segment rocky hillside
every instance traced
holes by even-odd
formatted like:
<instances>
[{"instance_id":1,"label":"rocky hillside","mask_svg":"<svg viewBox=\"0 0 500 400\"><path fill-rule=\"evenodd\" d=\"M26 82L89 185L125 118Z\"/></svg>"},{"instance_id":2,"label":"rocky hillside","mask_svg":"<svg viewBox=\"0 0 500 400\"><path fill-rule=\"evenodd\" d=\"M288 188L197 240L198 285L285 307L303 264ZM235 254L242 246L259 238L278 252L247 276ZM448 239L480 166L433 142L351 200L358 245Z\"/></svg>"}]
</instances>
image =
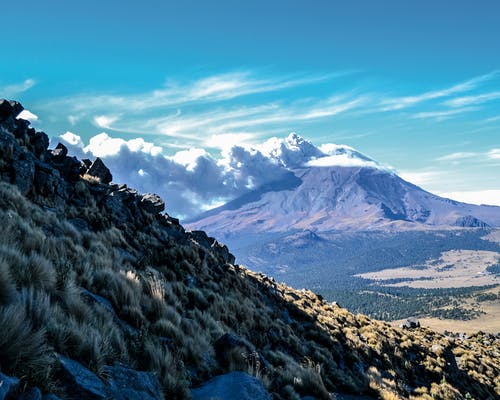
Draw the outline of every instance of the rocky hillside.
<instances>
[{"instance_id":1,"label":"rocky hillside","mask_svg":"<svg viewBox=\"0 0 500 400\"><path fill-rule=\"evenodd\" d=\"M236 265L227 248L201 231L186 232L176 219L163 212L164 202L153 194L142 195L124 185L111 184L112 174L99 159L81 161L68 156L64 145L48 151L48 136L31 128L28 121L16 118L23 108L16 102L0 101L0 313L0 399L24 398L65 399L190 399L297 399L308 396L319 399L341 398L348 393L386 399L500 399L500 338L480 333L470 337L450 338L422 328L399 329L348 311L306 290L298 291Z\"/></svg>"}]
</instances>

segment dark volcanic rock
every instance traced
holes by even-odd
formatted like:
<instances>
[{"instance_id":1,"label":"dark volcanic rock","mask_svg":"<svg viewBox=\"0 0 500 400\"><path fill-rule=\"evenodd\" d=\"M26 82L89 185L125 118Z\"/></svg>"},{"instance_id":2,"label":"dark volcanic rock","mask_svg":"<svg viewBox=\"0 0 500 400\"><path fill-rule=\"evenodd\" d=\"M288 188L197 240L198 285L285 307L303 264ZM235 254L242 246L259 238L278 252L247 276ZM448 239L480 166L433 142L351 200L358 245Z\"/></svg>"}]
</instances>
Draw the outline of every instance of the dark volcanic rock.
<instances>
[{"instance_id":1,"label":"dark volcanic rock","mask_svg":"<svg viewBox=\"0 0 500 400\"><path fill-rule=\"evenodd\" d=\"M12 108L12 114L15 118L16 117L24 110L24 108L19 102L10 100L12 101L9 102Z\"/></svg>"},{"instance_id":2,"label":"dark volcanic rock","mask_svg":"<svg viewBox=\"0 0 500 400\"><path fill-rule=\"evenodd\" d=\"M111 182L112 180L112 175L110 171L99 157L97 157L90 167L87 172L88 175L98 178L101 182L107 184Z\"/></svg>"},{"instance_id":3,"label":"dark volcanic rock","mask_svg":"<svg viewBox=\"0 0 500 400\"><path fill-rule=\"evenodd\" d=\"M68 150L62 143L58 143L58 144L55 149L51 151L51 154L54 161L59 163L63 162L66 156L67 156Z\"/></svg>"},{"instance_id":4,"label":"dark volcanic rock","mask_svg":"<svg viewBox=\"0 0 500 400\"><path fill-rule=\"evenodd\" d=\"M58 357L60 364L60 378L63 383L68 396L73 399L106 400L106 388L104 384L97 376L77 362L60 355Z\"/></svg>"},{"instance_id":5,"label":"dark volcanic rock","mask_svg":"<svg viewBox=\"0 0 500 400\"><path fill-rule=\"evenodd\" d=\"M218 376L207 382L199 388L191 390L192 400L210 400L214 399L223 400L271 400L271 397L260 380L244 372L235 371L227 374Z\"/></svg>"},{"instance_id":6,"label":"dark volcanic rock","mask_svg":"<svg viewBox=\"0 0 500 400\"><path fill-rule=\"evenodd\" d=\"M136 400L162 400L163 398L161 386L157 377L154 373L133 370L122 366L107 366L103 367L103 372L108 382L103 382L100 378L77 362L62 356L58 355L60 366L60 378L69 399L97 399Z\"/></svg>"},{"instance_id":7,"label":"dark volcanic rock","mask_svg":"<svg viewBox=\"0 0 500 400\"><path fill-rule=\"evenodd\" d=\"M19 387L20 382L18 378L12 377L7 376L1 373L0 374L0 400L5 400L16 393Z\"/></svg>"},{"instance_id":8,"label":"dark volcanic rock","mask_svg":"<svg viewBox=\"0 0 500 400\"><path fill-rule=\"evenodd\" d=\"M147 193L142 196L140 203L141 208L142 208L147 212L154 214L160 213L160 212L164 211L165 207L165 203L163 201L157 194Z\"/></svg>"},{"instance_id":9,"label":"dark volcanic rock","mask_svg":"<svg viewBox=\"0 0 500 400\"><path fill-rule=\"evenodd\" d=\"M25 195L30 192L33 186L35 175L35 162L30 156L25 159L18 159L14 160L13 164L14 174L14 178L13 183L17 186L22 194Z\"/></svg>"},{"instance_id":10,"label":"dark volcanic rock","mask_svg":"<svg viewBox=\"0 0 500 400\"><path fill-rule=\"evenodd\" d=\"M214 238L207 235L204 231L194 230L190 234L193 239L201 246L211 251L219 257L224 263L234 264L235 260L234 255L230 253L227 246L219 242Z\"/></svg>"},{"instance_id":11,"label":"dark volcanic rock","mask_svg":"<svg viewBox=\"0 0 500 400\"><path fill-rule=\"evenodd\" d=\"M11 115L13 110L11 105L9 101L5 99L0 99L0 118L1 120L5 119Z\"/></svg>"},{"instance_id":12,"label":"dark volcanic rock","mask_svg":"<svg viewBox=\"0 0 500 400\"><path fill-rule=\"evenodd\" d=\"M471 227L486 228L490 226L486 223L470 215L465 216L457 218L457 219L454 225L456 226L465 227Z\"/></svg>"},{"instance_id":13,"label":"dark volcanic rock","mask_svg":"<svg viewBox=\"0 0 500 400\"><path fill-rule=\"evenodd\" d=\"M48 149L49 143L49 139L47 135L43 132L35 132L33 136L31 138L31 143L33 147L33 151L36 156L38 157L44 152Z\"/></svg>"},{"instance_id":14,"label":"dark volcanic rock","mask_svg":"<svg viewBox=\"0 0 500 400\"><path fill-rule=\"evenodd\" d=\"M121 400L159 400L163 399L161 386L156 375L150 372L137 371L120 366L116 366L110 367L104 367L104 374L106 375L108 384L108 391L110 398Z\"/></svg>"}]
</instances>

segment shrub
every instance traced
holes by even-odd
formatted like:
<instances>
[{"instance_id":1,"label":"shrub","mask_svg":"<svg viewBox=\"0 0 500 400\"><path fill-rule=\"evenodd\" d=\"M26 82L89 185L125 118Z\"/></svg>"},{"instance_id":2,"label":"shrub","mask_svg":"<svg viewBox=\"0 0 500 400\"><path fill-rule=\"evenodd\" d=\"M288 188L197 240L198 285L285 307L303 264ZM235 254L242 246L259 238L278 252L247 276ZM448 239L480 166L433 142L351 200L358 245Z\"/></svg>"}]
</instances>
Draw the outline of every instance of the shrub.
<instances>
[{"instance_id":1,"label":"shrub","mask_svg":"<svg viewBox=\"0 0 500 400\"><path fill-rule=\"evenodd\" d=\"M44 329L34 330L30 321L27 319L25 311L20 303L16 304L0 307L0 325L1 329L0 340L0 369L15 376L25 376L32 382L42 387L46 387L48 378L51 373L51 367L53 363L50 346L47 344Z\"/></svg>"},{"instance_id":2,"label":"shrub","mask_svg":"<svg viewBox=\"0 0 500 400\"><path fill-rule=\"evenodd\" d=\"M4 259L0 259L0 305L8 304L13 301L16 293L15 287L15 283L14 283L10 274L9 268Z\"/></svg>"}]
</instances>

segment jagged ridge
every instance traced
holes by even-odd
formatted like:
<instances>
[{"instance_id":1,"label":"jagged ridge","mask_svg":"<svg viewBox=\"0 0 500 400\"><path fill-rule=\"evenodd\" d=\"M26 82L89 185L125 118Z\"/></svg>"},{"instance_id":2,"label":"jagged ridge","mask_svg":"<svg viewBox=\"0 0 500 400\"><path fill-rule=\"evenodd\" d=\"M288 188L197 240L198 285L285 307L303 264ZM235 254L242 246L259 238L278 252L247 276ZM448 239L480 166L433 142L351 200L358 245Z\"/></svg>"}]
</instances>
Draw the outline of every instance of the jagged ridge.
<instances>
[{"instance_id":1,"label":"jagged ridge","mask_svg":"<svg viewBox=\"0 0 500 400\"><path fill-rule=\"evenodd\" d=\"M160 212L164 204L155 195L141 195L125 186L110 184L111 176L100 161L87 162L68 157L62 145L49 151L47 136L30 128L28 122L16 118L22 108L19 104L0 101L0 215L4 225L0 235L0 322L4 332L0 340L0 373L23 377L27 385L75 398L74 385L68 385L63 371L65 356L79 362L94 373L105 389L113 386L109 366L120 364L135 370L154 371L167 398L189 398L189 388L200 385L215 375L240 369L263 379L269 392L277 399L293 399L308 395L326 399L334 392L362 393L387 398L465 398L467 392L476 398L498 398L500 391L498 355L500 345L498 337L481 334L465 339L449 338L423 328L404 331L362 316L356 316L308 291L298 291L236 265L227 248L202 232L186 232L176 219Z\"/></svg>"}]
</instances>

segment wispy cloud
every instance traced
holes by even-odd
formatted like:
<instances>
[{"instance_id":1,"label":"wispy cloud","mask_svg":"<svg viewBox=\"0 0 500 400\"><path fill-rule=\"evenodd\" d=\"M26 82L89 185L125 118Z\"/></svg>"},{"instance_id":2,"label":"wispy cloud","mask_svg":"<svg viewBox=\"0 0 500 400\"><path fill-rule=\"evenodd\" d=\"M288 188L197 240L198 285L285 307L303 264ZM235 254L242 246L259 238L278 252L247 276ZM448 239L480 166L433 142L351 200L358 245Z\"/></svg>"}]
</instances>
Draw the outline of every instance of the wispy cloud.
<instances>
[{"instance_id":1,"label":"wispy cloud","mask_svg":"<svg viewBox=\"0 0 500 400\"><path fill-rule=\"evenodd\" d=\"M480 190L476 191L468 191L446 192L437 193L443 197L471 204L484 205L482 204L491 205L495 205L500 206L500 190Z\"/></svg>"},{"instance_id":2,"label":"wispy cloud","mask_svg":"<svg viewBox=\"0 0 500 400\"><path fill-rule=\"evenodd\" d=\"M494 149L489 150L487 154L488 158L493 159L500 159L500 148L494 148Z\"/></svg>"},{"instance_id":3,"label":"wispy cloud","mask_svg":"<svg viewBox=\"0 0 500 400\"><path fill-rule=\"evenodd\" d=\"M146 92L130 94L97 94L93 93L73 96L50 102L49 107L56 105L66 107L71 115L86 112L96 112L108 109L117 112L142 112L158 108L172 107L190 103L219 102L253 94L275 92L295 87L320 83L339 76L335 74L330 74L307 76L286 76L275 78L259 78L249 71L242 71L215 75L184 83L170 81L162 88Z\"/></svg>"},{"instance_id":4,"label":"wispy cloud","mask_svg":"<svg viewBox=\"0 0 500 400\"><path fill-rule=\"evenodd\" d=\"M442 178L442 173L438 171L400 171L399 176L403 178L403 179L416 185L424 185L434 183Z\"/></svg>"},{"instance_id":5,"label":"wispy cloud","mask_svg":"<svg viewBox=\"0 0 500 400\"><path fill-rule=\"evenodd\" d=\"M171 137L187 139L210 146L220 141L214 141L212 137L234 137L240 133L248 141L248 132L258 132L262 135L276 130L281 123L290 123L296 121L306 121L330 117L352 110L364 104L366 98L346 98L342 95L337 97L304 104L288 104L271 103L250 107L238 107L230 109L222 107L213 110L201 112L189 112L185 113L177 111L169 115L155 118L129 117L125 114L120 118L116 116L100 116L94 119L97 126L110 130L123 131L139 134L161 134ZM252 134L253 138L260 135Z\"/></svg>"},{"instance_id":6,"label":"wispy cloud","mask_svg":"<svg viewBox=\"0 0 500 400\"><path fill-rule=\"evenodd\" d=\"M413 114L413 118L422 119L428 119L426 118L434 119L440 121L448 119L461 114L478 110L476 107L462 107L464 108L457 109L437 111L421 112Z\"/></svg>"},{"instance_id":7,"label":"wispy cloud","mask_svg":"<svg viewBox=\"0 0 500 400\"><path fill-rule=\"evenodd\" d=\"M384 99L381 103L383 111L388 111L397 110L410 107L426 101L447 97L457 93L463 93L477 88L479 85L492 79L499 75L499 71L493 71L493 72L479 76L443 89L433 91L429 91L413 96L407 96Z\"/></svg>"},{"instance_id":8,"label":"wispy cloud","mask_svg":"<svg viewBox=\"0 0 500 400\"><path fill-rule=\"evenodd\" d=\"M443 104L450 107L461 107L465 106L481 104L490 101L500 99L500 90L495 92L488 93L469 96L465 96L452 99L445 101Z\"/></svg>"},{"instance_id":9,"label":"wispy cloud","mask_svg":"<svg viewBox=\"0 0 500 400\"><path fill-rule=\"evenodd\" d=\"M28 90L33 87L36 83L34 79L27 79L20 83L18 83L12 84L1 87L0 88L0 97L9 98L15 97L16 96Z\"/></svg>"},{"instance_id":10,"label":"wispy cloud","mask_svg":"<svg viewBox=\"0 0 500 400\"><path fill-rule=\"evenodd\" d=\"M478 156L479 153L473 152L456 152L447 155L436 158L437 161L455 161L464 159L471 158Z\"/></svg>"}]
</instances>

